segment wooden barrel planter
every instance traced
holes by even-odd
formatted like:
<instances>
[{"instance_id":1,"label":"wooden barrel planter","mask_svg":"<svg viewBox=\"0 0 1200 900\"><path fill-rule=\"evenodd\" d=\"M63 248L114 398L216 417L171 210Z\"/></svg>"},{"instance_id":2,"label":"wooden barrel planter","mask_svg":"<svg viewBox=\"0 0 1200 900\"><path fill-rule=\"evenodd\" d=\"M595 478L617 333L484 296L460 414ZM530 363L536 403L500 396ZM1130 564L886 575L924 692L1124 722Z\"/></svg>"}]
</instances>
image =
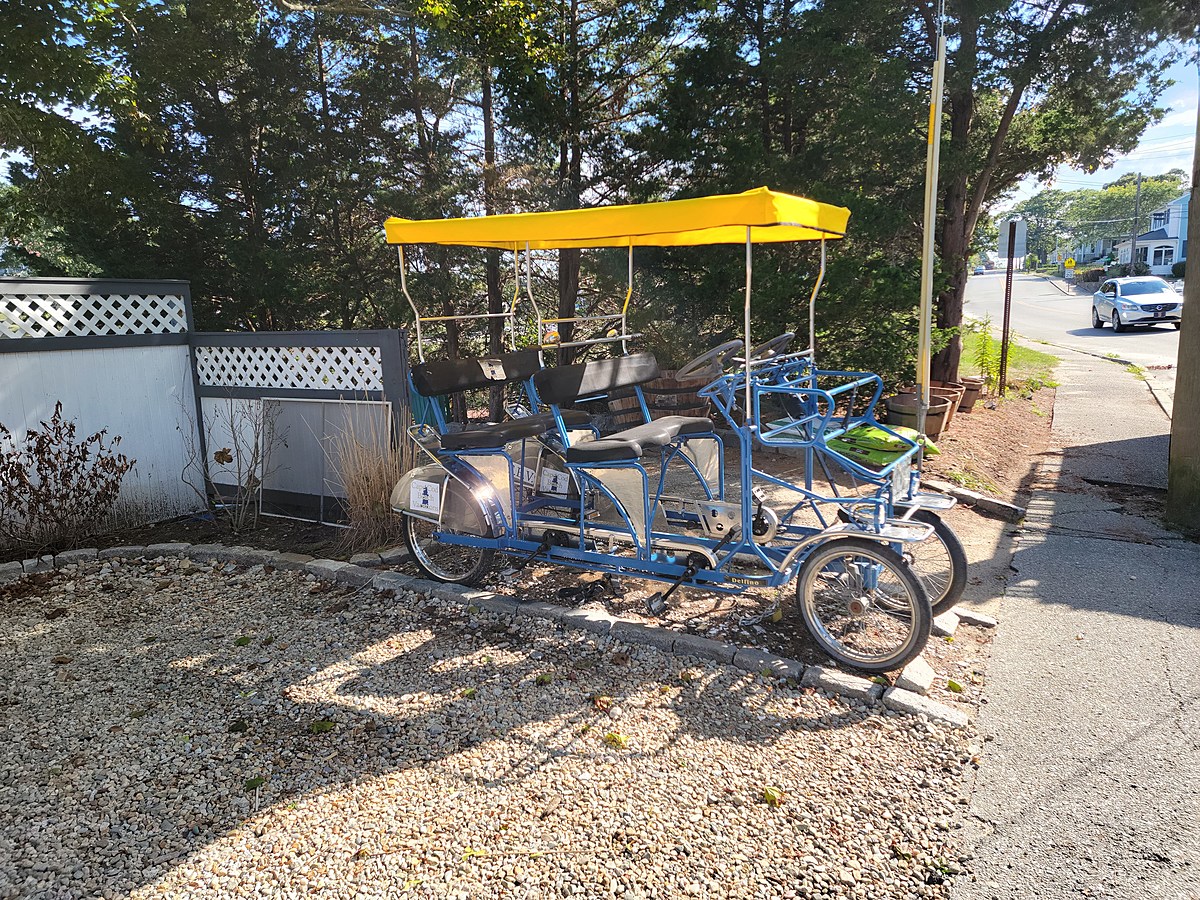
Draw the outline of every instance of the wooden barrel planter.
<instances>
[{"instance_id":1,"label":"wooden barrel planter","mask_svg":"<svg viewBox=\"0 0 1200 900\"><path fill-rule=\"evenodd\" d=\"M702 375L679 379L673 371L660 372L660 377L641 386L652 418L674 415L697 417L708 417L710 410L709 400L698 395L698 391L713 380L712 376ZM609 395L609 409L613 417L614 428L623 429L642 423L642 413L633 390L621 390Z\"/></svg>"},{"instance_id":2,"label":"wooden barrel planter","mask_svg":"<svg viewBox=\"0 0 1200 900\"><path fill-rule=\"evenodd\" d=\"M915 393L900 393L885 400L887 411L887 424L900 425L916 429L918 420L919 395ZM926 414L925 433L931 440L936 440L945 429L950 407L950 401L943 398L932 397Z\"/></svg>"}]
</instances>

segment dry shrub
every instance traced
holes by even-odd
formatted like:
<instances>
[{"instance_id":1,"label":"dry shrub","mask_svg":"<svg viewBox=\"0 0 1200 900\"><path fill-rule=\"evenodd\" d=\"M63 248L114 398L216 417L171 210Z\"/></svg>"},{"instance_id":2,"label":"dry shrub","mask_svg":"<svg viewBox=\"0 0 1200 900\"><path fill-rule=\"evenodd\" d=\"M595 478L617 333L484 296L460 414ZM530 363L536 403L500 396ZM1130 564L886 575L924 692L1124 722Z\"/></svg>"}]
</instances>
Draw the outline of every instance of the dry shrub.
<instances>
[{"instance_id":1,"label":"dry shrub","mask_svg":"<svg viewBox=\"0 0 1200 900\"><path fill-rule=\"evenodd\" d=\"M372 424L361 437L348 427L334 438L331 454L345 495L344 502L349 525L342 539L342 546L348 553L397 545L403 542L401 519L390 508L390 495L395 485L407 470L404 456L377 420L371 419Z\"/></svg>"},{"instance_id":2,"label":"dry shrub","mask_svg":"<svg viewBox=\"0 0 1200 900\"><path fill-rule=\"evenodd\" d=\"M29 430L21 441L0 423L0 546L33 553L74 547L104 526L119 496L122 480L137 462L115 451L121 440L118 435L106 443L106 429L78 440L76 422L64 419L59 401L49 422L42 422L39 430Z\"/></svg>"}]
</instances>

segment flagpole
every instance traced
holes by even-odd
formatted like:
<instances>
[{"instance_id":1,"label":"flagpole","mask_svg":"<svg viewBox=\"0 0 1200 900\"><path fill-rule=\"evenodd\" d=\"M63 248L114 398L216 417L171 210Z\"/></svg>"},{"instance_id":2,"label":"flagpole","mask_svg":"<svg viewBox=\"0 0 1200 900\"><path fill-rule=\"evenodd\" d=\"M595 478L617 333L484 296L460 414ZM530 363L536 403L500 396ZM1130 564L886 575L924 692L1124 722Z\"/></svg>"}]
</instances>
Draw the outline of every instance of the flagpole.
<instances>
[{"instance_id":1,"label":"flagpole","mask_svg":"<svg viewBox=\"0 0 1200 900\"><path fill-rule=\"evenodd\" d=\"M932 82L928 136L923 234L917 379L920 393L918 408L918 431L923 438L930 399L934 261L934 252L942 108L946 59L946 37L944 33L942 12L939 8L937 26L937 53Z\"/></svg>"}]
</instances>

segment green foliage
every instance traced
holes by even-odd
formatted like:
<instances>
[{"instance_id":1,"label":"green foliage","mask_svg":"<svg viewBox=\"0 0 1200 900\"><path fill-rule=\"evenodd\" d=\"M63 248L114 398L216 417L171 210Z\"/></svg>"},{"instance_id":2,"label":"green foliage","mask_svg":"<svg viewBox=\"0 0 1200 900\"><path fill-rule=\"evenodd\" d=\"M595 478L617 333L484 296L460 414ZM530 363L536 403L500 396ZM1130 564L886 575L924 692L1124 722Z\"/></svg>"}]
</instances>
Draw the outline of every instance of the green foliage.
<instances>
[{"instance_id":1,"label":"green foliage","mask_svg":"<svg viewBox=\"0 0 1200 900\"><path fill-rule=\"evenodd\" d=\"M1012 211L1021 215L1028 220L1028 245L1031 253L1045 260L1058 248L1091 243L1104 238L1128 238L1134 224L1137 188L1134 176L1126 175L1098 189L1083 189L1071 191L1052 189L1042 191L1015 206ZM1174 169L1164 174L1142 178L1138 232L1143 232L1150 221L1150 213L1165 206L1182 195L1188 187L1186 174L1182 170Z\"/></svg>"},{"instance_id":2,"label":"green foliage","mask_svg":"<svg viewBox=\"0 0 1200 900\"><path fill-rule=\"evenodd\" d=\"M1131 266L1127 263L1111 266L1107 270L1107 277L1129 277L1130 275L1139 276L1150 274L1150 266L1144 262L1139 260L1134 263L1131 273Z\"/></svg>"},{"instance_id":3,"label":"green foliage","mask_svg":"<svg viewBox=\"0 0 1200 900\"><path fill-rule=\"evenodd\" d=\"M221 0L197 5L33 0L13 7L0 36L0 148L17 151L0 192L0 268L35 274L190 279L199 327L244 329L402 325L411 317L381 225L386 216L437 217L701 195L767 185L849 207L851 236L830 246L828 274L816 315L817 349L823 365L878 371L891 381L912 377L931 40L921 8L891 0L717 4L425 0L402 10L386 3L371 15L338 0L299 13L293 5ZM994 225L980 212L1026 175L1067 163L1097 167L1134 145L1143 127L1160 115L1161 65L1193 22L1179 0L1151 7L1090 0L1052 17L1023 2L950 10L955 44L948 75L940 245L938 345L956 346L966 259L991 241ZM665 364L677 363L740 331L743 273L739 247L639 252L635 315ZM493 252L407 247L410 293L430 312L480 311L488 297L511 296L512 274ZM816 247L756 248L754 337L760 341L789 329L806 338ZM624 299L624 254L604 251L535 266L533 290L545 310L616 311ZM1028 201L1034 241L1043 250L1059 237L1063 196ZM489 337L480 329L429 329L433 354L483 353ZM1119 181L1110 190L1115 210L1078 207L1083 218L1120 217L1130 187ZM1143 210L1169 184L1143 184Z\"/></svg>"},{"instance_id":4,"label":"green foliage","mask_svg":"<svg viewBox=\"0 0 1200 900\"><path fill-rule=\"evenodd\" d=\"M992 324L990 315L985 315L983 319L971 323L964 331L964 356L969 356L973 363L977 374L984 378L986 388L990 389L997 384L999 377L1000 347L992 334Z\"/></svg>"},{"instance_id":5,"label":"green foliage","mask_svg":"<svg viewBox=\"0 0 1200 900\"><path fill-rule=\"evenodd\" d=\"M1183 278L1185 274L1186 264L1186 260L1179 260L1173 264L1171 272L1173 277L1178 278Z\"/></svg>"},{"instance_id":6,"label":"green foliage","mask_svg":"<svg viewBox=\"0 0 1200 900\"><path fill-rule=\"evenodd\" d=\"M1001 342L993 336L991 317L986 315L982 320L972 321L963 331L963 358L970 360L977 373L983 377L989 389L997 388L999 377ZM1008 354L1007 377L1008 384L1024 391L1033 391L1053 384L1051 377L1054 369L1060 361L1057 357L1010 341Z\"/></svg>"}]
</instances>

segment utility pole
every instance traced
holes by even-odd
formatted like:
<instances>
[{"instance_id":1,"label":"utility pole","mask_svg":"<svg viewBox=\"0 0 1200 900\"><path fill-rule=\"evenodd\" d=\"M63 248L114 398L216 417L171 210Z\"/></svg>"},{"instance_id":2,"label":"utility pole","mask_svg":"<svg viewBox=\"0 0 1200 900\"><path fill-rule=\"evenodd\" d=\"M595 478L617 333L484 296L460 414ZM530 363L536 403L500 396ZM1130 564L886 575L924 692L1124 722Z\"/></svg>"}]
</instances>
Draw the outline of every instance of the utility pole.
<instances>
[{"instance_id":1,"label":"utility pole","mask_svg":"<svg viewBox=\"0 0 1200 900\"><path fill-rule=\"evenodd\" d=\"M1127 273L1131 277L1136 274L1136 247L1138 231L1138 222L1140 215L1140 188L1142 177L1140 171L1137 175L1135 198L1135 212L1133 220L1131 235L1131 245L1129 267Z\"/></svg>"},{"instance_id":2,"label":"utility pole","mask_svg":"<svg viewBox=\"0 0 1200 900\"><path fill-rule=\"evenodd\" d=\"M1172 417L1168 469L1168 488L1165 513L1167 522L1186 531L1200 533L1200 404L1196 399L1200 394L1200 315L1185 315L1180 327L1175 398ZM1200 309L1200 136L1194 150L1191 194L1188 210L1188 241L1191 245L1186 264L1184 302L1191 305L1192 310ZM1196 118L1200 126L1200 108Z\"/></svg>"}]
</instances>

